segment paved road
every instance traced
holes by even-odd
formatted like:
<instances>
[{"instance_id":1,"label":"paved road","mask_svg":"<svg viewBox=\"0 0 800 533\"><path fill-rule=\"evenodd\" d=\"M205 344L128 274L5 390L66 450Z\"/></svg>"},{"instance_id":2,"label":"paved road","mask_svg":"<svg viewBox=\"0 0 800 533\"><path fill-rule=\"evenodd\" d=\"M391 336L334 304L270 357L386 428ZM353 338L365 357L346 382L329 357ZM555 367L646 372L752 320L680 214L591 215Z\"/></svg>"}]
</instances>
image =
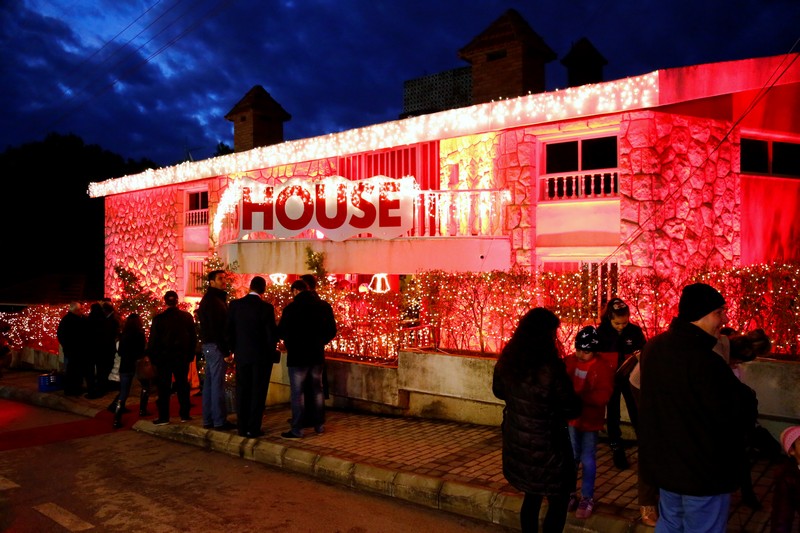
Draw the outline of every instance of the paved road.
<instances>
[{"instance_id":1,"label":"paved road","mask_svg":"<svg viewBox=\"0 0 800 533\"><path fill-rule=\"evenodd\" d=\"M505 532L504 528L458 516L418 507L398 500L369 495L221 454L156 438L134 431L123 430L102 435L73 439L42 445L32 442L27 446L0 452L0 531L28 532L101 531L127 532L140 531L162 532L189 531L377 533L382 532ZM66 422L79 423L82 417L0 399L0 440L14 431L29 431Z\"/></svg>"}]
</instances>

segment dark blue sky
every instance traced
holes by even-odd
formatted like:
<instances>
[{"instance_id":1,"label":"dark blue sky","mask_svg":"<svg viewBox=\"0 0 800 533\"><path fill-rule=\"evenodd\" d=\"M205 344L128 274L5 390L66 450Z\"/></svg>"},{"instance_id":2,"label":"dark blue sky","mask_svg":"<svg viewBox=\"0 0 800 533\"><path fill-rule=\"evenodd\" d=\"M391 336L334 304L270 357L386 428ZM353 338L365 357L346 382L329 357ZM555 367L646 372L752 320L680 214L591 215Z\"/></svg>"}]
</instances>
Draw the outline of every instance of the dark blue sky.
<instances>
[{"instance_id":1,"label":"dark blue sky","mask_svg":"<svg viewBox=\"0 0 800 533\"><path fill-rule=\"evenodd\" d=\"M587 37L609 61L604 78L610 80L664 68L787 53L800 37L800 0L647 0L631 1L566 0L558 2L467 0L308 0L280 1L262 0L17 0L0 2L0 102L0 149L43 139L48 132L71 133L129 158L147 157L164 166L181 162L189 151L195 160L210 157L219 141L233 146L232 124L223 117L252 86L261 83L294 118L284 125L287 140L315 136L395 119L402 111L403 81L465 65L456 52L511 7L518 11L561 59L580 37ZM563 87L566 73L557 59L548 66L548 88Z\"/></svg>"}]
</instances>

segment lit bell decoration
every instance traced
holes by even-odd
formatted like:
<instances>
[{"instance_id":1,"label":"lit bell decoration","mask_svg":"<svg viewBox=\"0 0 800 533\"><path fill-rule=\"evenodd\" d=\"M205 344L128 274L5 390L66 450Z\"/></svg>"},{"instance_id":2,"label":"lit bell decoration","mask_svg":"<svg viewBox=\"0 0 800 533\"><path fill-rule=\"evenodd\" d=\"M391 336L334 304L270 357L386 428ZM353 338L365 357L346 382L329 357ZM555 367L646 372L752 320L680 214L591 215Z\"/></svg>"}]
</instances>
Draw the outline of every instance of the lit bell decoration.
<instances>
[{"instance_id":1,"label":"lit bell decoration","mask_svg":"<svg viewBox=\"0 0 800 533\"><path fill-rule=\"evenodd\" d=\"M269 277L273 284L281 286L285 284L287 278L287 274L283 273L273 273L275 274L270 274Z\"/></svg>"},{"instance_id":2,"label":"lit bell decoration","mask_svg":"<svg viewBox=\"0 0 800 533\"><path fill-rule=\"evenodd\" d=\"M388 274L384 273L380 273L378 274L374 274L368 286L371 291L377 293L387 293L390 289L388 278Z\"/></svg>"}]
</instances>

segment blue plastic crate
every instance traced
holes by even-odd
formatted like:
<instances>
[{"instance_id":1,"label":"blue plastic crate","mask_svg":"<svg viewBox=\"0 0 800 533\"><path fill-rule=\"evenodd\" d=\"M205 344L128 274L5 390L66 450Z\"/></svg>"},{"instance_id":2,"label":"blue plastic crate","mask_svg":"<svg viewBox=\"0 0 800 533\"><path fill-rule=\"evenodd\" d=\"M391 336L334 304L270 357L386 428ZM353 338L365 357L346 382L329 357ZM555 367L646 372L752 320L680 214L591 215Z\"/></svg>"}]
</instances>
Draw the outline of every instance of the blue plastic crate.
<instances>
[{"instance_id":1,"label":"blue plastic crate","mask_svg":"<svg viewBox=\"0 0 800 533\"><path fill-rule=\"evenodd\" d=\"M39 383L38 388L40 392L50 392L60 390L62 387L61 375L57 374L43 374L39 376Z\"/></svg>"}]
</instances>

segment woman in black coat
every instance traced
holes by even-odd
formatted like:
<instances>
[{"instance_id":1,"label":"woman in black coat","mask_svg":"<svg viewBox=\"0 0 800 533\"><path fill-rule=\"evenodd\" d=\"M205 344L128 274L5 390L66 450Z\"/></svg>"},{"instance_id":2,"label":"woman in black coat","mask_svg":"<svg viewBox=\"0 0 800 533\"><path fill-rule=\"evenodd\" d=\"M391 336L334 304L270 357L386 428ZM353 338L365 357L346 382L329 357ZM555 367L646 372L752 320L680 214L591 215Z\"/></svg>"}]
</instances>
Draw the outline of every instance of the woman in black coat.
<instances>
[{"instance_id":1,"label":"woman in black coat","mask_svg":"<svg viewBox=\"0 0 800 533\"><path fill-rule=\"evenodd\" d=\"M544 497L548 498L548 510L543 523L543 533L562 532L565 523L569 496L576 486L576 468L568 432L568 420L580 416L581 402L575 391L559 353L556 335L560 322L553 313L543 308L534 308L521 319L517 329L503 351L494 369L493 390L496 397L505 401L502 429L503 437L503 473L509 483L525 494L520 516L522 532L538 532L538 515Z\"/></svg>"},{"instance_id":2,"label":"woman in black coat","mask_svg":"<svg viewBox=\"0 0 800 533\"><path fill-rule=\"evenodd\" d=\"M126 412L125 405L130 391L136 368L136 361L144 356L146 343L145 332L141 318L137 313L131 313L127 318L124 323L120 337L118 351L120 358L119 374L120 378L120 392L114 402L114 428L122 427L121 418L122 414ZM142 383L142 387L149 387L149 383Z\"/></svg>"}]
</instances>

